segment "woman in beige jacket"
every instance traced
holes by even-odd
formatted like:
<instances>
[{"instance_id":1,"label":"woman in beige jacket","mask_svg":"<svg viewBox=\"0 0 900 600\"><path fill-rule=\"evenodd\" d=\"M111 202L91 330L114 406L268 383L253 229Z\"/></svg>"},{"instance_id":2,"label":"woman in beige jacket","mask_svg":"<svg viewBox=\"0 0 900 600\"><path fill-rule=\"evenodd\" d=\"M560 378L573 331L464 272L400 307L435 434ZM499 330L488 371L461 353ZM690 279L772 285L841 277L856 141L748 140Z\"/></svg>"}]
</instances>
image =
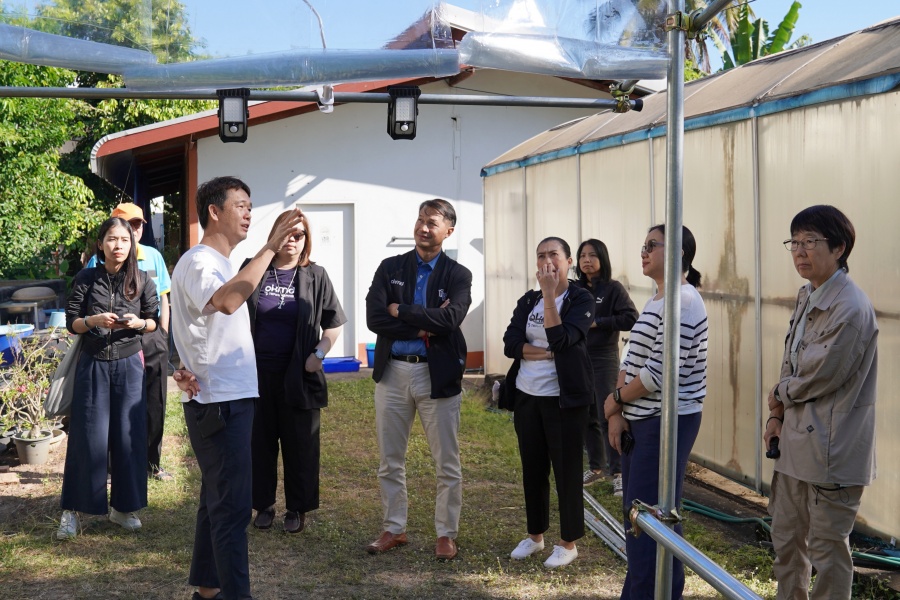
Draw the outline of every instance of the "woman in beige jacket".
<instances>
[{"instance_id":1,"label":"woman in beige jacket","mask_svg":"<svg viewBox=\"0 0 900 600\"><path fill-rule=\"evenodd\" d=\"M791 238L783 243L791 253L796 271L809 282L800 289L788 330L779 382L772 388L768 400L770 411L764 437L768 449L778 437L780 457L776 459L769 509L772 520L772 539L776 554L774 572L779 584L777 598L807 598L812 566L818 571L811 598L850 598L853 573L849 540L864 487L875 478L875 399L877 364L877 328L874 309L866 294L849 278L847 261L855 241L855 230L845 215L833 206L817 205L799 212L791 223Z\"/></svg>"}]
</instances>

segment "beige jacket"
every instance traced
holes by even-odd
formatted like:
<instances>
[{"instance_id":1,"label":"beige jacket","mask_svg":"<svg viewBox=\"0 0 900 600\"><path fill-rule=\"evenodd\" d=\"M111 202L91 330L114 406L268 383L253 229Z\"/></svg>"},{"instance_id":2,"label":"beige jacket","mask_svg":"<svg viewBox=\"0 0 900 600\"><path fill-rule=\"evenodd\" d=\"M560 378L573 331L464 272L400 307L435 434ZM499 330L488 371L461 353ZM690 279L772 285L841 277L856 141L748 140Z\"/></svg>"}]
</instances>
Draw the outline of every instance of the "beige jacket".
<instances>
[{"instance_id":1,"label":"beige jacket","mask_svg":"<svg viewBox=\"0 0 900 600\"><path fill-rule=\"evenodd\" d=\"M798 319L802 318L809 291L808 286L801 287L786 339L780 381L775 388L776 396L785 404L784 421L780 438L781 457L776 461L774 470L804 481L848 485L868 485L875 477L875 415L878 329L873 306L862 290L842 271L810 310L805 332L798 348L797 370L791 368L790 350Z\"/></svg>"}]
</instances>

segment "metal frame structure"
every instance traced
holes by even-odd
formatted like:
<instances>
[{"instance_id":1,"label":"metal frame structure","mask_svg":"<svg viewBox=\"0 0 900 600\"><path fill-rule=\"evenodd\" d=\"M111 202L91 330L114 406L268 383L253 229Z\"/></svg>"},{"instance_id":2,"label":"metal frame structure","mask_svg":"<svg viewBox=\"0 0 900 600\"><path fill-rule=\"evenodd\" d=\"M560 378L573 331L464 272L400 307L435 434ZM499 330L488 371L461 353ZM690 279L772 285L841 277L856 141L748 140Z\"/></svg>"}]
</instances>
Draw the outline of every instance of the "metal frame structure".
<instances>
[{"instance_id":1,"label":"metal frame structure","mask_svg":"<svg viewBox=\"0 0 900 600\"><path fill-rule=\"evenodd\" d=\"M672 577L672 556L676 556L728 598L746 599L760 598L671 530L679 518L675 504L679 336L666 334L664 338L664 362L659 481L659 506L632 509L632 521L636 529L649 535L658 543L655 599L666 600L671 597ZM683 214L684 117L684 46L686 38L695 36L711 19L729 4L732 0L714 0L704 9L685 15L685 0L668 0L668 15L666 24L669 59L667 78L666 160L665 263L664 317L667 332L678 332L680 328L681 253ZM423 95L417 101L421 104L587 108L616 111L641 110L643 102L628 98L637 81L627 80L612 86L612 100L599 99L462 95ZM0 97L105 99L181 99L188 100L217 99L216 92L154 92L123 89L0 87ZM606 510L585 491L584 496L589 505L601 515L599 519L585 509L587 525L624 558L624 532ZM321 96L316 92L251 90L249 100L290 102L318 102ZM389 103L389 93L366 93L334 92L333 103Z\"/></svg>"}]
</instances>

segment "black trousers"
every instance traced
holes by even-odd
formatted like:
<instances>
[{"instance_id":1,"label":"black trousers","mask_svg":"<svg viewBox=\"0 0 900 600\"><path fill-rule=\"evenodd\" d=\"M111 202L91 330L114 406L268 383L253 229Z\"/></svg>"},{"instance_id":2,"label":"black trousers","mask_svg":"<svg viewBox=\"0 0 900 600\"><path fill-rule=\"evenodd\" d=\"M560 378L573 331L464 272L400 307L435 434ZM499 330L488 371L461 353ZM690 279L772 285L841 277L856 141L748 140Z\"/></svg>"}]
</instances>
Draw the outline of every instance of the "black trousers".
<instances>
[{"instance_id":1,"label":"black trousers","mask_svg":"<svg viewBox=\"0 0 900 600\"><path fill-rule=\"evenodd\" d=\"M251 598L250 589L247 529L251 516L251 474L250 440L255 400L251 398L204 405L191 401L183 404L189 436L201 473L201 485L189 582L192 586L221 588L223 597L229 600L243 600ZM202 436L198 422L208 410L219 411L226 427L207 437Z\"/></svg>"},{"instance_id":2,"label":"black trousers","mask_svg":"<svg viewBox=\"0 0 900 600\"><path fill-rule=\"evenodd\" d=\"M144 369L147 403L147 467L148 473L152 474L159 470L161 459L161 454L166 407L168 364L168 334L158 327L155 331L142 335L142 347L144 355Z\"/></svg>"},{"instance_id":3,"label":"black trousers","mask_svg":"<svg viewBox=\"0 0 900 600\"><path fill-rule=\"evenodd\" d=\"M519 391L515 405L514 422L517 435L523 472L523 485L526 509L527 531L530 535L543 534L549 527L550 505L550 491L549 478L551 466L555 477L559 506L561 538L568 543L584 537L584 514L582 490L582 462L584 433L588 416L589 407L560 408L558 397L536 397Z\"/></svg>"},{"instance_id":4,"label":"black trousers","mask_svg":"<svg viewBox=\"0 0 900 600\"><path fill-rule=\"evenodd\" d=\"M609 444L608 423L605 417L603 405L608 395L615 389L619 368L618 352L612 352L603 355L591 354L595 392L595 401L590 407L589 418L585 438L585 446L588 456L589 468L596 471L604 469L611 475L621 474L621 461L619 453Z\"/></svg>"},{"instance_id":5,"label":"black trousers","mask_svg":"<svg viewBox=\"0 0 900 600\"><path fill-rule=\"evenodd\" d=\"M275 503L278 478L277 470L279 449L282 457L284 477L284 491L287 510L302 513L311 512L319 507L320 445L320 409L302 409L294 407L286 400L284 391L284 372L272 372L260 370L258 379L260 396L257 403L253 427L252 444L253 484L253 508L259 511L267 509Z\"/></svg>"}]
</instances>

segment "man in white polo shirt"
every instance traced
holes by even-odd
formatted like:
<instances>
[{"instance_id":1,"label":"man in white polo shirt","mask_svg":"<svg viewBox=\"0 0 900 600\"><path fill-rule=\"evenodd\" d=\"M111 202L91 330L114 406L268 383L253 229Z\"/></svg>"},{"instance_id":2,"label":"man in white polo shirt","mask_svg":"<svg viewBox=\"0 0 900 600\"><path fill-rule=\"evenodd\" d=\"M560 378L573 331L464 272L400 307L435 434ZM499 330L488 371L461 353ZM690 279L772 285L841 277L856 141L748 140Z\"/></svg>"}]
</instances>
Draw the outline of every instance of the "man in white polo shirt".
<instances>
[{"instance_id":1,"label":"man in white polo shirt","mask_svg":"<svg viewBox=\"0 0 900 600\"><path fill-rule=\"evenodd\" d=\"M252 513L250 443L255 401L258 395L256 362L246 299L255 289L274 256L290 235L300 230L300 210L279 224L267 243L239 273L228 258L235 247L247 237L251 219L250 188L235 177L218 177L199 186L196 198L199 221L204 233L201 243L187 251L178 262L172 276L172 319L174 342L186 370L175 372L180 387L186 391L182 398L189 435L201 472L202 478L189 583L198 588L193 598L251 599L246 529Z\"/></svg>"}]
</instances>

